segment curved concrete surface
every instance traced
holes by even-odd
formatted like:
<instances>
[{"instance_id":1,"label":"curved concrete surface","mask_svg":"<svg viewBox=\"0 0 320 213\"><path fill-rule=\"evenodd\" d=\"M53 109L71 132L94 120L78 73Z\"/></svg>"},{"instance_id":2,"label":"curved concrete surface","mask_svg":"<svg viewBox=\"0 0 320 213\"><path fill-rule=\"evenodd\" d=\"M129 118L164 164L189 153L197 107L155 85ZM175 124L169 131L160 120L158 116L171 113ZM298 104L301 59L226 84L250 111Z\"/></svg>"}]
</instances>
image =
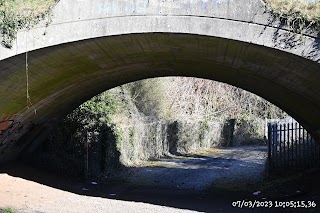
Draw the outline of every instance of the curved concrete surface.
<instances>
[{"instance_id":1,"label":"curved concrete surface","mask_svg":"<svg viewBox=\"0 0 320 213\"><path fill-rule=\"evenodd\" d=\"M137 0L128 2L124 0L79 0L75 1L61 0L55 8L53 14L53 22L47 27L41 25L28 31L20 31L12 49L0 48L0 115L2 119L0 126L0 162L15 158L21 151L30 152L40 143L45 135L46 123L53 119L63 116L86 100L103 91L128 82L157 76L189 76L205 78L224 82L250 91L266 99L282 108L307 128L315 136L320 136L320 48L319 37L314 33L294 34L279 25L278 21L271 21L271 16L266 13L261 0L183 0L179 1L167 0ZM26 50L28 54L30 96L34 106L27 105L26 92Z\"/></svg>"}]
</instances>

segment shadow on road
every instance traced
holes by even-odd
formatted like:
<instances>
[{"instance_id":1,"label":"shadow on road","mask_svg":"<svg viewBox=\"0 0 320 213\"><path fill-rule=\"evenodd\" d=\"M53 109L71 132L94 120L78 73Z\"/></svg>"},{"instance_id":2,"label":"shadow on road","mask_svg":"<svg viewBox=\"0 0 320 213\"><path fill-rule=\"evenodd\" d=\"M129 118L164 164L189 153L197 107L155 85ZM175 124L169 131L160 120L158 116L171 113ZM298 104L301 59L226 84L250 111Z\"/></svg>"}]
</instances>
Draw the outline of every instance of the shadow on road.
<instances>
[{"instance_id":1,"label":"shadow on road","mask_svg":"<svg viewBox=\"0 0 320 213\"><path fill-rule=\"evenodd\" d=\"M58 189L81 195L128 201L140 202L183 209L193 210L207 212L211 212L214 210L219 210L231 209L231 201L242 199L244 198L241 193L229 192L220 190L216 191L201 190L190 188L183 188L183 183L181 182L182 187L178 188L174 182L162 180L160 179L137 182L136 178L133 183L123 179L117 181L113 181L109 183L99 183L99 181L95 180L98 184L94 185L89 181L60 176L49 172L36 169L20 162L16 162L1 168L0 173L5 173L11 176L17 177L35 182ZM166 174L180 174L184 173L187 169L166 168ZM149 166L148 167L136 168L127 175L134 175L131 173L144 173L150 170ZM188 169L193 173L204 172L200 169ZM160 170L164 168L158 168Z\"/></svg>"},{"instance_id":2,"label":"shadow on road","mask_svg":"<svg viewBox=\"0 0 320 213\"><path fill-rule=\"evenodd\" d=\"M58 189L81 195L147 203L164 206L206 212L246 212L249 210L232 207L232 202L245 199L250 200L265 200L263 192L258 196L251 194L259 189L261 179L255 183L250 182L254 176L261 173L256 169L262 166L263 159L258 160L247 152L236 150L228 155L223 154L214 156L198 155L192 155L156 161L151 162L149 166L137 168L129 168L123 173L123 177L115 181L111 181L107 183L100 183L99 180L94 180L97 184L93 184L89 181L68 177L64 177L45 171L34 168L21 162L12 163L0 168L0 173L6 173L11 176L22 178ZM261 212L270 211L270 209L259 208L254 210Z\"/></svg>"}]
</instances>

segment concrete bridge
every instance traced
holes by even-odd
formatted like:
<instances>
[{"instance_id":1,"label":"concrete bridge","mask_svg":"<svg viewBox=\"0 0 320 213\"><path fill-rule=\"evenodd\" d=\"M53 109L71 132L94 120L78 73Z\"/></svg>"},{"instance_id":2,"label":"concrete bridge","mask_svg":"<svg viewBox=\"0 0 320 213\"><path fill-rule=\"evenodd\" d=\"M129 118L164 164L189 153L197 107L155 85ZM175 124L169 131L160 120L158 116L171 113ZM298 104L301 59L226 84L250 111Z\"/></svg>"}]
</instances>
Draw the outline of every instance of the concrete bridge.
<instances>
[{"instance_id":1,"label":"concrete bridge","mask_svg":"<svg viewBox=\"0 0 320 213\"><path fill-rule=\"evenodd\" d=\"M125 83L152 77L165 76L189 76L205 78L224 82L252 92L279 106L302 124L316 137L320 138L320 40L317 33L309 32L302 34L293 34L266 12L263 1L258 0L82 0L61 0L54 9L52 21L47 28L44 22L31 30L19 32L11 50L0 46L0 116L2 120L0 126L0 162L13 159L23 152L31 152L42 141L46 134L46 124L52 120L65 115L85 101L103 91ZM26 54L27 50L30 103L27 104L26 85Z\"/></svg>"}]
</instances>

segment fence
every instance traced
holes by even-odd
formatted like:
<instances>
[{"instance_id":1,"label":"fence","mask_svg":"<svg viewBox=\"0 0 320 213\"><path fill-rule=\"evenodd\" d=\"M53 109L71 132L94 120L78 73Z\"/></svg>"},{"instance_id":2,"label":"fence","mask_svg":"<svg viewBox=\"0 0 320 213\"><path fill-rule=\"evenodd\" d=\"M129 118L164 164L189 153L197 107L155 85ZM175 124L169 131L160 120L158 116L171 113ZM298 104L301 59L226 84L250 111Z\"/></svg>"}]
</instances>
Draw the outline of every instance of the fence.
<instances>
[{"instance_id":1,"label":"fence","mask_svg":"<svg viewBox=\"0 0 320 213\"><path fill-rule=\"evenodd\" d=\"M310 135L301 125L296 122L292 123L285 123L281 124L277 123L268 125L268 150L269 170L272 174L272 172L287 172L291 170L299 170L320 169L320 144L315 141Z\"/></svg>"}]
</instances>

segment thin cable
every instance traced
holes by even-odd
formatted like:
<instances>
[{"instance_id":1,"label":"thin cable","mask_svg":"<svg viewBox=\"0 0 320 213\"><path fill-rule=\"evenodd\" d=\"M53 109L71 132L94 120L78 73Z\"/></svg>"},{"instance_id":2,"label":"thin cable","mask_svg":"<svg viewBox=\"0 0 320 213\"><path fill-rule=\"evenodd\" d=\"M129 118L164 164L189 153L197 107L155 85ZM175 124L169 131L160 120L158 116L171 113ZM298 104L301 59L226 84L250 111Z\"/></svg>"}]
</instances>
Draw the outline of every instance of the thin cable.
<instances>
[{"instance_id":1,"label":"thin cable","mask_svg":"<svg viewBox=\"0 0 320 213\"><path fill-rule=\"evenodd\" d=\"M35 115L37 112L37 111L32 102L29 94L29 77L28 60L28 44L27 40L28 30L26 32L26 65L25 63L26 67L26 89L27 105L27 109L29 109L29 105L33 108Z\"/></svg>"}]
</instances>

